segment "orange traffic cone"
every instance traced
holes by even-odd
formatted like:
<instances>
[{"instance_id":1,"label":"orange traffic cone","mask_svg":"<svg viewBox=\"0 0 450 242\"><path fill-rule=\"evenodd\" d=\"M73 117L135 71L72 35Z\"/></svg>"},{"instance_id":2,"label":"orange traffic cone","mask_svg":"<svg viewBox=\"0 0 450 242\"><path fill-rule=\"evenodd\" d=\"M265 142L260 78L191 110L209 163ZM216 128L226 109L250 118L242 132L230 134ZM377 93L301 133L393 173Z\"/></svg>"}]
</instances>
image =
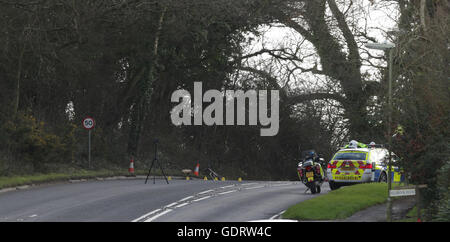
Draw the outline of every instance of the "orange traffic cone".
<instances>
[{"instance_id":1,"label":"orange traffic cone","mask_svg":"<svg viewBox=\"0 0 450 242\"><path fill-rule=\"evenodd\" d=\"M133 175L134 173L134 161L133 157L131 157L129 169L129 173Z\"/></svg>"},{"instance_id":2,"label":"orange traffic cone","mask_svg":"<svg viewBox=\"0 0 450 242\"><path fill-rule=\"evenodd\" d=\"M197 164L194 171L194 176L195 174L198 178L199 174L199 163L197 163Z\"/></svg>"}]
</instances>

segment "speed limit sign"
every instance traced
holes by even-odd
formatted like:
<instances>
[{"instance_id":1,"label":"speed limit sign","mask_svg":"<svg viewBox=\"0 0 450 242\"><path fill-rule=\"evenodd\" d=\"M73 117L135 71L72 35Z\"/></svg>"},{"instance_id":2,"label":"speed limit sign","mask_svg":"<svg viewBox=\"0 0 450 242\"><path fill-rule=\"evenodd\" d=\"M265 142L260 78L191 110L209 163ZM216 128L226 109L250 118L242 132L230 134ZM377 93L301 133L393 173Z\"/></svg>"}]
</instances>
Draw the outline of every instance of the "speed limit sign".
<instances>
[{"instance_id":1,"label":"speed limit sign","mask_svg":"<svg viewBox=\"0 0 450 242\"><path fill-rule=\"evenodd\" d=\"M88 130L90 130L94 128L95 124L95 122L93 118L91 117L86 117L83 121L83 127Z\"/></svg>"}]
</instances>

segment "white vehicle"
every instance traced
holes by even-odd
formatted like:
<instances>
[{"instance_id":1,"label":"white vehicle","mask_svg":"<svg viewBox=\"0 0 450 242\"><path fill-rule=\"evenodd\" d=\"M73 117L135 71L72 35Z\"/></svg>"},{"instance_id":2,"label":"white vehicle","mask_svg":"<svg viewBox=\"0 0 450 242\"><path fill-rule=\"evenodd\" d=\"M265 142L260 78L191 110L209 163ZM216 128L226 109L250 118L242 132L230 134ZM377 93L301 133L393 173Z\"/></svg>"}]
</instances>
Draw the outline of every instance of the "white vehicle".
<instances>
[{"instance_id":1,"label":"white vehicle","mask_svg":"<svg viewBox=\"0 0 450 242\"><path fill-rule=\"evenodd\" d=\"M343 185L370 182L387 182L388 166L387 168L389 156L388 150L379 146L372 148L345 148L338 151L327 165L327 176L330 187L333 190L338 188ZM392 169L392 182L400 182L403 180L403 176L397 167L393 166ZM393 159L392 160L394 165L397 157L393 154L392 154Z\"/></svg>"}]
</instances>

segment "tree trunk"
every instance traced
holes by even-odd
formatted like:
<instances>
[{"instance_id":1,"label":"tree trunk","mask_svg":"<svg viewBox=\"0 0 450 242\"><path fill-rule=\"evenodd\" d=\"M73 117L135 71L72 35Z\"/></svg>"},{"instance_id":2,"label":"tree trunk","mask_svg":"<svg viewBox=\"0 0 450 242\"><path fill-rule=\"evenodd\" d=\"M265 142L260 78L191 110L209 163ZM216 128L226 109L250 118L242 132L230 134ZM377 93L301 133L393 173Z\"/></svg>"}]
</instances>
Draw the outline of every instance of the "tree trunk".
<instances>
[{"instance_id":1,"label":"tree trunk","mask_svg":"<svg viewBox=\"0 0 450 242\"><path fill-rule=\"evenodd\" d=\"M13 117L17 117L16 116L18 112L20 99L20 86L22 73L22 69L23 57L25 50L25 42L24 45L20 53L18 63L18 67L16 83L16 90L14 103L13 112Z\"/></svg>"},{"instance_id":2,"label":"tree trunk","mask_svg":"<svg viewBox=\"0 0 450 242\"><path fill-rule=\"evenodd\" d=\"M284 13L283 10L276 11L275 15L280 22L295 30L300 34L314 46L320 58L323 73L340 84L342 91L345 95L335 99L342 103L345 109L345 116L348 120L349 124L348 128L352 139L362 139L367 135L368 127L366 106L368 97L368 94L364 94L363 81L360 69L362 65L360 58L359 50L354 36L346 21L344 14L340 11L334 0L323 0L319 1L305 1L304 8L301 12L302 17L309 26L309 30L293 20L293 16ZM340 30L342 31L348 53L344 52L344 47L337 38L332 35L325 13L327 3L333 15L336 19Z\"/></svg>"},{"instance_id":3,"label":"tree trunk","mask_svg":"<svg viewBox=\"0 0 450 242\"><path fill-rule=\"evenodd\" d=\"M161 13L159 21L157 30L155 36L152 53L151 60L147 70L147 75L142 76L142 79L138 80L141 84L138 88L140 88L138 97L134 107L132 111L131 118L132 119L131 123L129 139L128 144L128 154L132 156L136 156L138 152L138 147L140 140L141 135L140 134L143 129L144 123L147 113L153 91L154 79L158 52L159 40L161 33L165 15L167 10L167 4L163 9Z\"/></svg>"}]
</instances>

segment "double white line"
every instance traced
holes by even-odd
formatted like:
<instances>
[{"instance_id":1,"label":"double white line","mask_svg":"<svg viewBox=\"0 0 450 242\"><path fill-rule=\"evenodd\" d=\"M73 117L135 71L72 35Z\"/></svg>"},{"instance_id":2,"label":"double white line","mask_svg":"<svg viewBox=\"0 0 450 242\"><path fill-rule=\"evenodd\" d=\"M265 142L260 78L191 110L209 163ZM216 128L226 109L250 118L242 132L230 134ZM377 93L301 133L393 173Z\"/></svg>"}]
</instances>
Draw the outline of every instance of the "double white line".
<instances>
[{"instance_id":1,"label":"double white line","mask_svg":"<svg viewBox=\"0 0 450 242\"><path fill-rule=\"evenodd\" d=\"M162 216L167 214L173 211L174 209L183 207L193 202L198 202L213 197L213 195L209 195L207 196L203 196L197 199L191 200L196 197L194 196L190 196L183 198L178 201L165 206L163 208L157 209L146 214L138 218L133 220L132 222L137 222L141 221L146 222L151 222ZM198 192L196 196L200 195L204 195L206 194L215 192L216 191L211 189L206 191ZM235 189L237 190L232 190L219 193L216 195L223 195L239 191L239 189ZM243 188L246 190L262 188L266 187L263 185L260 186L248 187ZM245 183L240 186L247 186L254 185L260 183ZM228 186L224 186L218 189L224 189L228 188L235 187L235 185L230 185Z\"/></svg>"}]
</instances>

